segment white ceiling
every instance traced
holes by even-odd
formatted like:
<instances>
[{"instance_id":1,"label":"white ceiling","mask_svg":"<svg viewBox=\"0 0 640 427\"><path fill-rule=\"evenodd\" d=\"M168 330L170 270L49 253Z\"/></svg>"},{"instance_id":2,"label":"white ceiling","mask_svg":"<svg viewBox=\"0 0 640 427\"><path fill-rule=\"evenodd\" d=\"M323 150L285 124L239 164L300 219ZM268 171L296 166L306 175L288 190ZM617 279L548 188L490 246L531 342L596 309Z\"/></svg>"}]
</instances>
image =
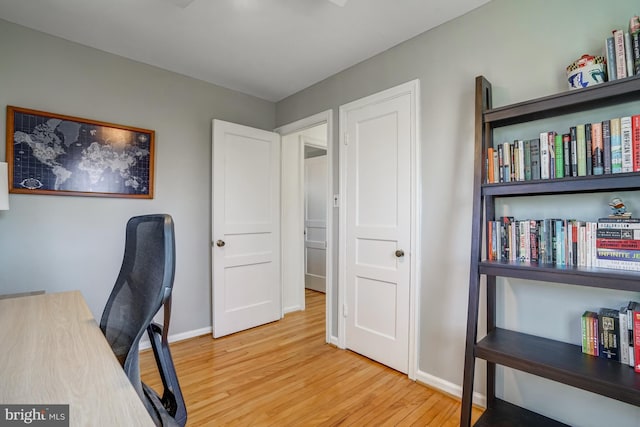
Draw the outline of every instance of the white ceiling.
<instances>
[{"instance_id":1,"label":"white ceiling","mask_svg":"<svg viewBox=\"0 0 640 427\"><path fill-rule=\"evenodd\" d=\"M0 18L85 45L272 101L277 101L404 41L480 6L490 0L348 0L344 7L337 6L345 0L48 0L0 0Z\"/></svg>"}]
</instances>

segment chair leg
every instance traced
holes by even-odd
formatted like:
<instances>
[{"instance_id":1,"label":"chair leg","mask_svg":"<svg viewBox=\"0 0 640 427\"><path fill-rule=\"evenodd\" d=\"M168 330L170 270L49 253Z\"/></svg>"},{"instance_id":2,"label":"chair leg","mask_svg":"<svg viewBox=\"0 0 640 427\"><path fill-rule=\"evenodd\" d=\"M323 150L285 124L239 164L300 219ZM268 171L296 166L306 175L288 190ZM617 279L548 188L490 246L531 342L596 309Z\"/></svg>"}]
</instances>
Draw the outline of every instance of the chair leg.
<instances>
[{"instance_id":1,"label":"chair leg","mask_svg":"<svg viewBox=\"0 0 640 427\"><path fill-rule=\"evenodd\" d=\"M161 401L169 413L176 421L180 426L185 426L187 417L186 407L177 378L168 343L163 335L163 330L158 324L152 323L147 329L156 361L160 374L164 389Z\"/></svg>"}]
</instances>

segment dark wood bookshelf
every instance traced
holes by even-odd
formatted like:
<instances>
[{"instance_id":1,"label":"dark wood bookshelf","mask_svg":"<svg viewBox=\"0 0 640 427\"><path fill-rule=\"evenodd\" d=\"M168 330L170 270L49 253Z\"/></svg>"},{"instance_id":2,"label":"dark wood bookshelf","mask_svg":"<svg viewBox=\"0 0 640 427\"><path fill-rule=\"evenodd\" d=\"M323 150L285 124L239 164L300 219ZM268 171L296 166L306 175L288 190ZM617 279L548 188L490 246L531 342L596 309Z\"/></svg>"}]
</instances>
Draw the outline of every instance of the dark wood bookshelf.
<instances>
[{"instance_id":1,"label":"dark wood bookshelf","mask_svg":"<svg viewBox=\"0 0 640 427\"><path fill-rule=\"evenodd\" d=\"M614 174L489 184L485 182L487 148L493 145L493 130L500 127L520 124L532 121L640 101L640 76L632 77L492 109L491 84L480 75L476 81L474 171L474 182L468 310L461 418L460 426L470 426L476 358L487 361L487 382L486 387L487 409L475 425L479 427L496 426L561 426L566 425L496 397L496 371L498 366L504 366L634 405L640 406L640 374L635 373L633 368L618 362L583 354L580 346L500 328L496 324L497 297L496 280L499 276L527 280L528 286L535 286L536 281L572 286L580 293L581 286L625 291L640 292L640 272L579 266L562 266L531 262L483 261L484 233L487 219L496 219L496 200L502 198L578 194L640 190L640 173ZM486 283L486 336L478 341L480 290L482 276Z\"/></svg>"},{"instance_id":2,"label":"dark wood bookshelf","mask_svg":"<svg viewBox=\"0 0 640 427\"><path fill-rule=\"evenodd\" d=\"M640 405L640 378L630 366L582 353L580 346L499 328L495 328L476 345L476 357L495 363L605 396L635 405Z\"/></svg>"},{"instance_id":3,"label":"dark wood bookshelf","mask_svg":"<svg viewBox=\"0 0 640 427\"><path fill-rule=\"evenodd\" d=\"M475 424L475 427L571 427L566 424L556 421L520 407L500 399L495 399L493 405L485 410L485 411Z\"/></svg>"}]
</instances>

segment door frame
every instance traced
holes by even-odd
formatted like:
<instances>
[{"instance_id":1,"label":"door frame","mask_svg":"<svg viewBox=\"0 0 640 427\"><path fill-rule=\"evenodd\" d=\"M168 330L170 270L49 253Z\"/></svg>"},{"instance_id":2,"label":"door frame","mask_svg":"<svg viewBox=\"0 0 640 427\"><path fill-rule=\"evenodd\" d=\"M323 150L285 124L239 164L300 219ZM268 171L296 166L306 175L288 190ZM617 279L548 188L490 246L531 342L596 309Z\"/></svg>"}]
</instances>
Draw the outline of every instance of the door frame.
<instances>
[{"instance_id":1,"label":"door frame","mask_svg":"<svg viewBox=\"0 0 640 427\"><path fill-rule=\"evenodd\" d=\"M313 115L279 127L273 130L281 135L281 138L289 134L302 131L308 128L324 124L327 125L326 147L327 153L327 213L326 243L327 241L326 258L325 331L325 339L327 343L331 343L337 345L338 337L332 335L333 325L333 318L334 308L332 302L336 291L333 284L333 256L334 250L333 227L333 208L334 210L333 184L333 110L330 109ZM302 282L303 292L301 292L301 300L298 305L304 309L305 305L304 298L304 277L302 277ZM304 235L301 234L301 244L304 251ZM302 154L300 161L305 160Z\"/></svg>"},{"instance_id":2,"label":"door frame","mask_svg":"<svg viewBox=\"0 0 640 427\"><path fill-rule=\"evenodd\" d=\"M410 214L411 218L410 269L409 298L409 320L408 377L415 381L419 359L419 349L417 345L420 331L419 324L420 281L421 203L421 168L420 143L421 139L420 124L420 83L419 78L339 106L339 162L340 206L345 206L346 188L346 132L347 114L366 105L409 94L411 98L411 161L411 188L410 195L411 201ZM339 255L338 266L339 275L338 280L338 306L343 314L338 316L338 347L346 349L346 322L345 318L346 304L346 286L347 282L346 273L346 230L347 218L345 209L340 209L339 213L338 234L338 251Z\"/></svg>"}]
</instances>

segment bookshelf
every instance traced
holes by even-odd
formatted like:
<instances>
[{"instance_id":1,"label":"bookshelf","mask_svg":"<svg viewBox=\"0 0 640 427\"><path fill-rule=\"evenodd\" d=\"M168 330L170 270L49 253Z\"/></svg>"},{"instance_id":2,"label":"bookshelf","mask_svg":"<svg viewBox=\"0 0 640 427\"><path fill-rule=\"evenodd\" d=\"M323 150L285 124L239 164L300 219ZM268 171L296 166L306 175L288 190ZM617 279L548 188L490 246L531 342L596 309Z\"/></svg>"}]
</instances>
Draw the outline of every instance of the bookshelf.
<instances>
[{"instance_id":1,"label":"bookshelf","mask_svg":"<svg viewBox=\"0 0 640 427\"><path fill-rule=\"evenodd\" d=\"M626 291L640 292L640 273L628 271L576 266L559 266L544 264L501 261L488 261L483 258L483 249L486 245L483 232L487 220L497 219L496 200L506 197L530 197L559 194L585 194L603 192L640 190L640 173L573 177L489 184L485 182L487 148L494 145L492 139L494 130L501 127L528 123L532 121L603 108L640 100L640 76L617 80L588 88L548 96L493 109L491 105L491 83L480 75L476 80L473 210L468 309L461 419L461 427L470 425L476 359L487 361L486 410L475 426L512 425L561 426L566 425L512 404L496 397L496 366L504 366L634 405L640 406L640 375L628 366L583 354L580 346L500 328L496 324L496 277L506 277L573 285L578 293L583 286ZM479 340L477 335L481 284L482 276L486 279L486 315L487 335Z\"/></svg>"}]
</instances>

